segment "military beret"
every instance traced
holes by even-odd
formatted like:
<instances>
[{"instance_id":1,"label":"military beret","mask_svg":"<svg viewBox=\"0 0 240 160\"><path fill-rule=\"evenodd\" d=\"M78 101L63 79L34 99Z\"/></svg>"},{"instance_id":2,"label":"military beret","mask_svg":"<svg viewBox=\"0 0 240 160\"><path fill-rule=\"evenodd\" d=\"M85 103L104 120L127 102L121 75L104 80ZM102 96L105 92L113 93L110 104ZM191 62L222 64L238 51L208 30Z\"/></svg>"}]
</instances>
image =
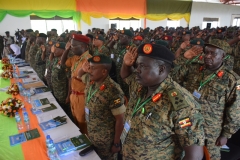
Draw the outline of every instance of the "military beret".
<instances>
[{"instance_id":1,"label":"military beret","mask_svg":"<svg viewBox=\"0 0 240 160\"><path fill-rule=\"evenodd\" d=\"M39 31L37 30L35 30L35 33L39 33Z\"/></svg>"},{"instance_id":2,"label":"military beret","mask_svg":"<svg viewBox=\"0 0 240 160\"><path fill-rule=\"evenodd\" d=\"M55 44L55 47L62 49L66 50L65 49L66 43L62 42L59 42Z\"/></svg>"},{"instance_id":3,"label":"military beret","mask_svg":"<svg viewBox=\"0 0 240 160\"><path fill-rule=\"evenodd\" d=\"M143 30L144 35L145 34L149 33L149 28L148 30L147 28Z\"/></svg>"},{"instance_id":4,"label":"military beret","mask_svg":"<svg viewBox=\"0 0 240 160\"><path fill-rule=\"evenodd\" d=\"M4 33L8 34L11 32L7 31Z\"/></svg>"},{"instance_id":5,"label":"military beret","mask_svg":"<svg viewBox=\"0 0 240 160\"><path fill-rule=\"evenodd\" d=\"M96 39L100 40L104 42L105 42L105 41L104 37L100 34L101 35L97 35L93 38Z\"/></svg>"},{"instance_id":6,"label":"military beret","mask_svg":"<svg viewBox=\"0 0 240 160\"><path fill-rule=\"evenodd\" d=\"M41 34L37 34L37 37L40 37L47 38L47 35L43 33L39 33Z\"/></svg>"},{"instance_id":7,"label":"military beret","mask_svg":"<svg viewBox=\"0 0 240 160\"><path fill-rule=\"evenodd\" d=\"M121 34L128 35L129 37L133 37L134 36L132 32L129 30L121 30Z\"/></svg>"},{"instance_id":8,"label":"military beret","mask_svg":"<svg viewBox=\"0 0 240 160\"><path fill-rule=\"evenodd\" d=\"M156 44L144 43L146 44L141 44L138 48L137 52L139 56L144 56L159 60L161 60L168 63L172 65L173 63L174 58L175 58L173 53L167 48L164 46Z\"/></svg>"},{"instance_id":9,"label":"military beret","mask_svg":"<svg viewBox=\"0 0 240 160\"><path fill-rule=\"evenodd\" d=\"M70 30L70 33L77 32L74 30Z\"/></svg>"},{"instance_id":10,"label":"military beret","mask_svg":"<svg viewBox=\"0 0 240 160\"><path fill-rule=\"evenodd\" d=\"M210 43L205 43L205 46L211 46L221 49L226 53L230 53L231 49L230 45L225 41L217 39L212 39Z\"/></svg>"},{"instance_id":11,"label":"military beret","mask_svg":"<svg viewBox=\"0 0 240 160\"><path fill-rule=\"evenodd\" d=\"M190 34L192 33L189 31L183 31L182 33L183 35Z\"/></svg>"},{"instance_id":12,"label":"military beret","mask_svg":"<svg viewBox=\"0 0 240 160\"><path fill-rule=\"evenodd\" d=\"M204 41L201 39L194 39L190 41L190 44L195 45L199 45L204 46Z\"/></svg>"},{"instance_id":13,"label":"military beret","mask_svg":"<svg viewBox=\"0 0 240 160\"><path fill-rule=\"evenodd\" d=\"M92 34L86 34L86 36L92 39L94 38Z\"/></svg>"},{"instance_id":14,"label":"military beret","mask_svg":"<svg viewBox=\"0 0 240 160\"><path fill-rule=\"evenodd\" d=\"M59 36L65 38L67 36L65 35L67 34L63 33Z\"/></svg>"},{"instance_id":15,"label":"military beret","mask_svg":"<svg viewBox=\"0 0 240 160\"><path fill-rule=\"evenodd\" d=\"M81 31L77 31L77 34L82 34L82 32Z\"/></svg>"},{"instance_id":16,"label":"military beret","mask_svg":"<svg viewBox=\"0 0 240 160\"><path fill-rule=\"evenodd\" d=\"M151 43L155 44L162 45L167 47L168 46L168 42L163 40L157 40Z\"/></svg>"},{"instance_id":17,"label":"military beret","mask_svg":"<svg viewBox=\"0 0 240 160\"><path fill-rule=\"evenodd\" d=\"M84 43L89 44L90 41L88 37L80 34L73 34L72 37L73 39Z\"/></svg>"},{"instance_id":18,"label":"military beret","mask_svg":"<svg viewBox=\"0 0 240 160\"><path fill-rule=\"evenodd\" d=\"M171 41L172 40L172 36L166 35L165 34L162 38L162 40Z\"/></svg>"},{"instance_id":19,"label":"military beret","mask_svg":"<svg viewBox=\"0 0 240 160\"><path fill-rule=\"evenodd\" d=\"M28 32L33 32L33 30L32 29L28 29L24 31L26 32L30 33Z\"/></svg>"},{"instance_id":20,"label":"military beret","mask_svg":"<svg viewBox=\"0 0 240 160\"><path fill-rule=\"evenodd\" d=\"M88 59L88 63L89 62L101 64L112 64L112 62L111 58L108 57L108 56L101 54L99 55L97 55L92 57Z\"/></svg>"},{"instance_id":21,"label":"military beret","mask_svg":"<svg viewBox=\"0 0 240 160\"><path fill-rule=\"evenodd\" d=\"M141 36L136 36L135 35L134 40L138 40L142 41L143 39L143 37Z\"/></svg>"},{"instance_id":22,"label":"military beret","mask_svg":"<svg viewBox=\"0 0 240 160\"><path fill-rule=\"evenodd\" d=\"M51 31L58 31L55 29L51 29Z\"/></svg>"}]
</instances>

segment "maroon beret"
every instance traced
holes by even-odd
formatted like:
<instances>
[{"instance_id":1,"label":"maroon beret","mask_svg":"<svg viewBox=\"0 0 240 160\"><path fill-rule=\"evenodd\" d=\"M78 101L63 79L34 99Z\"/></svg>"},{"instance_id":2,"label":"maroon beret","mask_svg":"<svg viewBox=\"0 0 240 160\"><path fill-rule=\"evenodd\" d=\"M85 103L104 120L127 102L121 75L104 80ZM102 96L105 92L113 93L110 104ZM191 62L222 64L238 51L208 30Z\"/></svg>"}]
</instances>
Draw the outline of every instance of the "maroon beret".
<instances>
[{"instance_id":1,"label":"maroon beret","mask_svg":"<svg viewBox=\"0 0 240 160\"><path fill-rule=\"evenodd\" d=\"M72 37L73 39L84 43L89 44L90 42L89 38L86 36L78 34L73 34Z\"/></svg>"},{"instance_id":2,"label":"maroon beret","mask_svg":"<svg viewBox=\"0 0 240 160\"><path fill-rule=\"evenodd\" d=\"M168 35L166 35L162 37L162 40L171 41L172 39L172 37Z\"/></svg>"}]
</instances>

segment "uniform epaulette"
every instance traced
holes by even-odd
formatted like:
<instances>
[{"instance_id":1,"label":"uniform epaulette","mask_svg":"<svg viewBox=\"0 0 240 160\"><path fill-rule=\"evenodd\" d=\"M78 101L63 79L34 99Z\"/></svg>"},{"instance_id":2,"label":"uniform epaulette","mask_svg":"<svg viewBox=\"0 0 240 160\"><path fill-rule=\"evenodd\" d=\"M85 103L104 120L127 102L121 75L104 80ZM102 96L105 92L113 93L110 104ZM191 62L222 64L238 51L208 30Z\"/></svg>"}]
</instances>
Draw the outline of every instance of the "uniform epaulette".
<instances>
[{"instance_id":1,"label":"uniform epaulette","mask_svg":"<svg viewBox=\"0 0 240 160\"><path fill-rule=\"evenodd\" d=\"M232 70L230 70L226 68L225 71L234 76L236 80L239 80L240 78L240 76Z\"/></svg>"},{"instance_id":2,"label":"uniform epaulette","mask_svg":"<svg viewBox=\"0 0 240 160\"><path fill-rule=\"evenodd\" d=\"M175 111L179 110L183 108L185 108L189 106L183 96L179 91L180 90L178 90L174 88L174 89L169 90L168 93L169 98L173 106Z\"/></svg>"}]
</instances>

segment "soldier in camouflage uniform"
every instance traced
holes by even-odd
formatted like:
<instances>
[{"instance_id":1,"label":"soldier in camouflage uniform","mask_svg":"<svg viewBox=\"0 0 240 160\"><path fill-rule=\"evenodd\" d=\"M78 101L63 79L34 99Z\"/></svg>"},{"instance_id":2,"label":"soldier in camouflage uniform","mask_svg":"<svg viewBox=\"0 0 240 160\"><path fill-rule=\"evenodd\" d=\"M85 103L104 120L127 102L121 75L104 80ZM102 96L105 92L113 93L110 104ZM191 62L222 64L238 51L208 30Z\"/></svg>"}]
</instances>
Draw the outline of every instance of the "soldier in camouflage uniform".
<instances>
[{"instance_id":1,"label":"soldier in camouflage uniform","mask_svg":"<svg viewBox=\"0 0 240 160\"><path fill-rule=\"evenodd\" d=\"M114 61L116 65L117 79L117 81L120 85L125 95L125 96L129 98L129 92L127 84L124 82L120 76L120 70L123 62L123 58L128 47L131 46L136 46L132 42L133 33L129 30L122 30L120 35L119 36L119 42L117 44L117 49L114 49L112 50L113 54L112 53L111 57Z\"/></svg>"},{"instance_id":2,"label":"soldier in camouflage uniform","mask_svg":"<svg viewBox=\"0 0 240 160\"><path fill-rule=\"evenodd\" d=\"M35 70L36 70L36 66L35 57L38 51L38 47L39 48L38 44L34 42L34 43L31 44L29 52L29 62L31 67Z\"/></svg>"},{"instance_id":3,"label":"soldier in camouflage uniform","mask_svg":"<svg viewBox=\"0 0 240 160\"><path fill-rule=\"evenodd\" d=\"M183 150L185 150L185 159L202 159L203 154L204 136L203 125L204 120L201 114L201 106L197 103L189 92L173 81L169 74L174 57L170 50L163 46L154 44L147 43L139 46L138 49L131 47L125 55L123 65L121 69L121 76L129 86L130 94L130 99L127 107L126 116L126 120L121 138L123 145L123 159L137 159L176 160L180 159ZM134 73L133 71L133 66L136 62L137 67Z\"/></svg>"},{"instance_id":4,"label":"soldier in camouflage uniform","mask_svg":"<svg viewBox=\"0 0 240 160\"><path fill-rule=\"evenodd\" d=\"M101 159L106 160L117 160L117 154L120 150L120 136L123 128L124 114L126 109L124 103L124 96L123 92L118 84L111 79L108 75L111 68L111 59L103 54L94 56L88 60L91 64L85 63L83 69L79 71L79 75L85 83L87 83L85 90L85 116L87 124L88 131L88 135L91 141L96 148L96 151ZM83 76L84 72L90 72ZM90 80L95 82L91 84Z\"/></svg>"},{"instance_id":5,"label":"soldier in camouflage uniform","mask_svg":"<svg viewBox=\"0 0 240 160\"><path fill-rule=\"evenodd\" d=\"M45 81L44 74L45 74L46 64L46 59L42 57L45 57L46 51L46 46L45 48L46 43L47 35L43 33L40 33L37 38L36 43L37 43L39 47L37 52L35 56L35 63L36 67L35 70L39 78L43 81Z\"/></svg>"},{"instance_id":6,"label":"soldier in camouflage uniform","mask_svg":"<svg viewBox=\"0 0 240 160\"><path fill-rule=\"evenodd\" d=\"M36 37L34 32L25 32L27 36L28 40L27 38L27 44L25 50L25 54L23 58L24 58L26 62L29 62L30 60L29 56L30 57L29 51L32 43L35 43L34 38L36 41ZM33 30L28 30L31 31Z\"/></svg>"},{"instance_id":7,"label":"soldier in camouflage uniform","mask_svg":"<svg viewBox=\"0 0 240 160\"><path fill-rule=\"evenodd\" d=\"M89 52L92 56L94 54L94 50L93 41L93 34L86 34L86 35L89 39L90 40L89 47Z\"/></svg>"},{"instance_id":8,"label":"soldier in camouflage uniform","mask_svg":"<svg viewBox=\"0 0 240 160\"><path fill-rule=\"evenodd\" d=\"M54 46L56 42L50 41L48 41L48 44L46 50L46 71L45 78L48 86L52 91L53 89L51 80L52 66L53 68L54 60L53 62L54 54L53 56L54 49L53 52L52 51L52 46Z\"/></svg>"},{"instance_id":9,"label":"soldier in camouflage uniform","mask_svg":"<svg viewBox=\"0 0 240 160\"><path fill-rule=\"evenodd\" d=\"M103 36L101 35L97 35L99 36L95 36L93 40L93 44L96 48L97 47L94 53L94 55L104 54L105 55L109 57L110 57L110 52L108 48L107 47L106 48L104 44L105 40Z\"/></svg>"},{"instance_id":10,"label":"soldier in camouflage uniform","mask_svg":"<svg viewBox=\"0 0 240 160\"><path fill-rule=\"evenodd\" d=\"M237 131L240 127L240 82L239 77L234 71L230 70L228 66L225 66L224 61L225 53L228 49L230 45L225 45L224 41L213 39L210 44L206 44L204 60L205 66L198 64L186 65L182 66L178 73L175 76L175 80L180 83L182 83L185 88L192 93L196 100L201 104L202 108L202 113L205 120L204 127L206 138L206 146L209 152L211 160L218 160L221 158L220 151L220 147L226 144L228 138ZM192 56L188 56L190 60Z\"/></svg>"},{"instance_id":11,"label":"soldier in camouflage uniform","mask_svg":"<svg viewBox=\"0 0 240 160\"><path fill-rule=\"evenodd\" d=\"M51 41L49 40L53 41L57 41L58 38L57 31L56 29L51 29L50 36L48 40Z\"/></svg>"},{"instance_id":12,"label":"soldier in camouflage uniform","mask_svg":"<svg viewBox=\"0 0 240 160\"><path fill-rule=\"evenodd\" d=\"M133 45L134 43L137 47L143 43L143 37L141 36L135 36L133 39Z\"/></svg>"},{"instance_id":13,"label":"soldier in camouflage uniform","mask_svg":"<svg viewBox=\"0 0 240 160\"><path fill-rule=\"evenodd\" d=\"M65 101L66 103L66 99L68 92L68 80L66 75L65 66L66 65L61 65L61 57L63 53L65 50L66 43L62 42L60 42L55 44L53 63L52 68L51 77L51 81L53 89L53 94L60 105L64 110L65 111L67 111L67 107L69 107L70 106L66 106Z\"/></svg>"},{"instance_id":14,"label":"soldier in camouflage uniform","mask_svg":"<svg viewBox=\"0 0 240 160\"><path fill-rule=\"evenodd\" d=\"M230 45L234 45L232 47L232 55L234 58L234 64L233 68L234 72L236 72L239 76L240 74L240 68L239 70L240 62L240 31L239 29L238 37L235 38L230 41L229 42Z\"/></svg>"}]
</instances>

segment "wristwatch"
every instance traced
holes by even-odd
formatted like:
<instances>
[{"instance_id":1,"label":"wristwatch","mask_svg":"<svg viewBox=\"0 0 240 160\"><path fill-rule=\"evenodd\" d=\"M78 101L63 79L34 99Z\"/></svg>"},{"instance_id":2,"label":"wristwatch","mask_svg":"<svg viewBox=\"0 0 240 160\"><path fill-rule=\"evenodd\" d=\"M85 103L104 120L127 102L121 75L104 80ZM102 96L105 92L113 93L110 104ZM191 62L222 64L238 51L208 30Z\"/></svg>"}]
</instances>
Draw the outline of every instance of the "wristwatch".
<instances>
[{"instance_id":1,"label":"wristwatch","mask_svg":"<svg viewBox=\"0 0 240 160\"><path fill-rule=\"evenodd\" d=\"M116 148L120 147L120 143L113 143L113 144Z\"/></svg>"}]
</instances>

